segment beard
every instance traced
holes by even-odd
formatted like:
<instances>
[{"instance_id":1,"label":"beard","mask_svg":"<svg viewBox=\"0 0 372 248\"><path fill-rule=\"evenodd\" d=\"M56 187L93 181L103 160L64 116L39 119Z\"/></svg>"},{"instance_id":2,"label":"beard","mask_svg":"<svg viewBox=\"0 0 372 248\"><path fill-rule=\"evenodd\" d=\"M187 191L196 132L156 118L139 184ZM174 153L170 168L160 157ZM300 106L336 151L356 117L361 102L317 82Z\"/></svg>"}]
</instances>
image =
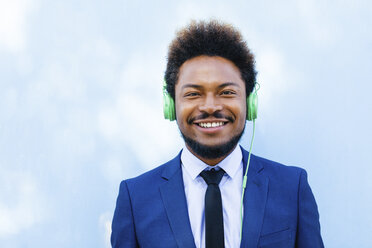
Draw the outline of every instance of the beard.
<instances>
[{"instance_id":1,"label":"beard","mask_svg":"<svg viewBox=\"0 0 372 248\"><path fill-rule=\"evenodd\" d=\"M183 138L185 142L190 148L191 150L199 156L203 158L210 159L215 159L223 157L228 155L235 147L237 145L243 134L245 129L245 125L243 129L238 135L232 137L230 140L223 144L212 146L204 145L191 138L186 136L180 131Z\"/></svg>"}]
</instances>

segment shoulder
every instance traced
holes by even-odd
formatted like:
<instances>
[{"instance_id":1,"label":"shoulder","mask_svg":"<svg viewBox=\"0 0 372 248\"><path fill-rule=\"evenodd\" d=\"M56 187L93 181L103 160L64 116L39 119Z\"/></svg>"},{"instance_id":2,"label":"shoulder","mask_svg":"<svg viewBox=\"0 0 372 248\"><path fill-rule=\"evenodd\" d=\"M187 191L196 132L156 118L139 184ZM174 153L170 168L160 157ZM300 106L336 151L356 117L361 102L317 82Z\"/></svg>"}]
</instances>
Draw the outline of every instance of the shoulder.
<instances>
[{"instance_id":1,"label":"shoulder","mask_svg":"<svg viewBox=\"0 0 372 248\"><path fill-rule=\"evenodd\" d=\"M305 170L299 167L295 166L284 165L284 164L267 159L253 154L251 154L251 160L250 162L249 169L254 171L254 173L263 173L268 176L273 177L279 176L280 177L287 175L299 176L301 173L305 173ZM241 147L243 158L243 162L246 166L248 159L249 152L242 147Z\"/></svg>"},{"instance_id":2,"label":"shoulder","mask_svg":"<svg viewBox=\"0 0 372 248\"><path fill-rule=\"evenodd\" d=\"M267 177L270 181L272 183L283 186L286 185L292 187L298 187L302 177L307 177L306 171L302 168L295 166L284 165L284 164L260 157L252 154L251 157L252 165L261 173Z\"/></svg>"},{"instance_id":3,"label":"shoulder","mask_svg":"<svg viewBox=\"0 0 372 248\"><path fill-rule=\"evenodd\" d=\"M295 166L287 165L264 158L257 156L252 154L251 156L252 161L263 168L266 174L271 175L278 175L282 176L284 174L288 175L295 174L293 175L298 175L306 171L302 168Z\"/></svg>"},{"instance_id":4,"label":"shoulder","mask_svg":"<svg viewBox=\"0 0 372 248\"><path fill-rule=\"evenodd\" d=\"M121 181L121 188L125 183L129 189L134 189L139 190L146 189L160 185L162 183L170 177L172 177L177 171L181 169L180 162L180 152L176 157L165 163L138 176Z\"/></svg>"}]
</instances>

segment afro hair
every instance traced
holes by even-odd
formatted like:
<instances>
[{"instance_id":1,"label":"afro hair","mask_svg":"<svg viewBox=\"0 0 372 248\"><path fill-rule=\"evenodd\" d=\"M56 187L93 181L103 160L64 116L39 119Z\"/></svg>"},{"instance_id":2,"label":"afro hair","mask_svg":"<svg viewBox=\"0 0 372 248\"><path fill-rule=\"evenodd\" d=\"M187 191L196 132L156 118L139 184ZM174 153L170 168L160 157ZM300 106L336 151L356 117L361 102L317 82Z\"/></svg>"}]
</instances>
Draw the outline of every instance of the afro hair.
<instances>
[{"instance_id":1,"label":"afro hair","mask_svg":"<svg viewBox=\"0 0 372 248\"><path fill-rule=\"evenodd\" d=\"M200 22L193 21L186 27L178 31L175 38L170 44L167 59L167 66L165 74L165 80L167 84L167 90L173 99L175 99L175 86L178 80L179 69L185 61L201 55L222 57L231 61L239 68L243 81L245 82L246 94L248 96L254 87L256 79L255 63L253 55L247 46L246 42L242 38L240 32L231 25L215 20L209 21L198 21Z\"/></svg>"}]
</instances>

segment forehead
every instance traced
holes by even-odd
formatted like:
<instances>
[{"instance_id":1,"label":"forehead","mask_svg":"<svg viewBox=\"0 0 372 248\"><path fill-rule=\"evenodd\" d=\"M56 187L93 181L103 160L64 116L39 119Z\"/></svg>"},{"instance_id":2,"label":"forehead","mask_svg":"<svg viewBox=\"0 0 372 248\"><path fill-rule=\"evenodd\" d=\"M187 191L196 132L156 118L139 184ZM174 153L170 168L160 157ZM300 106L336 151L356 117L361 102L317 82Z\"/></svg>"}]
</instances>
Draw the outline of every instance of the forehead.
<instances>
[{"instance_id":1,"label":"forehead","mask_svg":"<svg viewBox=\"0 0 372 248\"><path fill-rule=\"evenodd\" d=\"M243 80L242 80L240 71L238 67L234 63L227 59L221 57L215 56L206 56L202 55L188 60L180 67L178 81L176 85L176 90L187 84L195 84L208 88L212 87L217 87L221 84L225 83L230 82L236 83L238 87L245 89L245 85Z\"/></svg>"}]
</instances>

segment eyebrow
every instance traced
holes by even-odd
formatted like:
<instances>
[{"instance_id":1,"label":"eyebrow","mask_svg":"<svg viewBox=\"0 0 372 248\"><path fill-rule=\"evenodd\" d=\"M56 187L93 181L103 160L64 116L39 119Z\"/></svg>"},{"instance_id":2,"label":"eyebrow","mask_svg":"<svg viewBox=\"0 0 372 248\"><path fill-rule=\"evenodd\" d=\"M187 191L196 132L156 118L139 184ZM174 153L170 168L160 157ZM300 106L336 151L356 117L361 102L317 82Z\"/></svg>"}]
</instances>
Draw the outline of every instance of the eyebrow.
<instances>
[{"instance_id":1,"label":"eyebrow","mask_svg":"<svg viewBox=\"0 0 372 248\"><path fill-rule=\"evenodd\" d=\"M189 88L199 88L197 89L203 88L201 85L193 84L186 84L182 86L182 89Z\"/></svg>"},{"instance_id":2,"label":"eyebrow","mask_svg":"<svg viewBox=\"0 0 372 248\"><path fill-rule=\"evenodd\" d=\"M240 88L240 87L237 83L233 82L227 82L225 83L224 83L218 86L218 88L223 88L229 86L235 86Z\"/></svg>"},{"instance_id":3,"label":"eyebrow","mask_svg":"<svg viewBox=\"0 0 372 248\"><path fill-rule=\"evenodd\" d=\"M235 86L240 88L240 87L237 83L231 82L227 82L225 83L224 83L218 86L218 88L223 88L229 86ZM182 86L182 89L187 88L195 88L199 89L203 88L203 86L196 84L186 84Z\"/></svg>"}]
</instances>

